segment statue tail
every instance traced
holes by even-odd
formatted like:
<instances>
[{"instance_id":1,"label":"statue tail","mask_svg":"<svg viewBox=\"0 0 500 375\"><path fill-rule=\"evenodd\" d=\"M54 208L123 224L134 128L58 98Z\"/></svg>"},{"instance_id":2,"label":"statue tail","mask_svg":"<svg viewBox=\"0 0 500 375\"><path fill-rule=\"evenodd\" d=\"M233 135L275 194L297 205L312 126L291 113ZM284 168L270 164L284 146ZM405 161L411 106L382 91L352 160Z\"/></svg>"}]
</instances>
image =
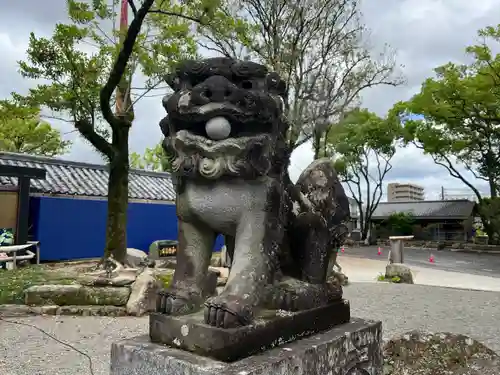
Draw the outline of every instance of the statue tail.
<instances>
[{"instance_id":1,"label":"statue tail","mask_svg":"<svg viewBox=\"0 0 500 375\"><path fill-rule=\"evenodd\" d=\"M331 232L332 246L339 245L343 242L348 231L347 223L350 218L349 202L341 183L330 159L322 158L314 161L302 172L296 184L296 188L300 191L301 206L308 206L308 211L320 216L324 219L326 225Z\"/></svg>"}]
</instances>

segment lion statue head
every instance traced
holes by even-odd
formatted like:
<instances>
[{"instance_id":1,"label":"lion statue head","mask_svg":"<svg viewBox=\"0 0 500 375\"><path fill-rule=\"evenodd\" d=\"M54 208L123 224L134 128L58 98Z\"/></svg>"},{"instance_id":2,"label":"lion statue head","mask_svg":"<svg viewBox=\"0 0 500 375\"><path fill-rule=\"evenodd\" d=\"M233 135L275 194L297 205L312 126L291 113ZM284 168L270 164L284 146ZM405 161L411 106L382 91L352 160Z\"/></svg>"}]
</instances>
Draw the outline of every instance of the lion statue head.
<instances>
[{"instance_id":1,"label":"lion statue head","mask_svg":"<svg viewBox=\"0 0 500 375\"><path fill-rule=\"evenodd\" d=\"M180 176L209 179L217 179L223 176L254 178L271 173L283 163L287 126L284 116L284 98L286 86L283 80L275 73L269 73L266 67L256 63L226 58L212 58L199 61L186 61L179 64L173 73L165 79L174 92L171 96L165 96L162 103L168 115L159 123L165 138L163 146L173 157L173 171Z\"/></svg>"}]
</instances>

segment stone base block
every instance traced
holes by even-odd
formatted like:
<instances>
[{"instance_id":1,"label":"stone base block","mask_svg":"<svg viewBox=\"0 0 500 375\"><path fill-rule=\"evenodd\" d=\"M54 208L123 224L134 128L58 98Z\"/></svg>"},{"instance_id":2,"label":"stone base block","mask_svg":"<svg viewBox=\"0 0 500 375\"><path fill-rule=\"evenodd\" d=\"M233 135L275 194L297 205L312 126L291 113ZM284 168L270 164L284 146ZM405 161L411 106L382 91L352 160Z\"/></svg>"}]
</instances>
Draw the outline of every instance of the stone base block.
<instances>
[{"instance_id":1,"label":"stone base block","mask_svg":"<svg viewBox=\"0 0 500 375\"><path fill-rule=\"evenodd\" d=\"M110 375L225 375L285 375L382 375L383 369L382 344L382 332L381 323L354 318L348 323L337 326L330 330L300 339L234 362L223 362L182 350L152 343L147 335L113 344L111 351L111 368Z\"/></svg>"},{"instance_id":2,"label":"stone base block","mask_svg":"<svg viewBox=\"0 0 500 375\"><path fill-rule=\"evenodd\" d=\"M208 325L204 323L203 311L183 316L171 316L158 313L150 313L150 335L151 341L160 344L168 345L222 361L233 361L318 332L328 330L334 326L350 322L350 307L347 300L339 300L329 304L312 309L295 312L291 312L280 310L262 310L253 322L249 325L231 329L224 329Z\"/></svg>"}]
</instances>

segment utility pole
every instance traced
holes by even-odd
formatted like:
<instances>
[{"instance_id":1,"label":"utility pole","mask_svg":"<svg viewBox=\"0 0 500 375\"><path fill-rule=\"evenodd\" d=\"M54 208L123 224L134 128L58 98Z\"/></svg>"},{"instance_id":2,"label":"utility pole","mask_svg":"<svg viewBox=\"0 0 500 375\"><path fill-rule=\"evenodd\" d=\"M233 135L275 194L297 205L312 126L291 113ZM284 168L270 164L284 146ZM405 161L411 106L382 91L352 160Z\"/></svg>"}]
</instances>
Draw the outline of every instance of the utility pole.
<instances>
[{"instance_id":1,"label":"utility pole","mask_svg":"<svg viewBox=\"0 0 500 375\"><path fill-rule=\"evenodd\" d=\"M120 44L123 44L128 28L128 0L122 0L121 3L120 15L119 32L119 40ZM126 79L122 78L122 82L117 86L116 91L116 115L125 115L126 108L124 108L127 88L125 84ZM130 102L125 104L130 105Z\"/></svg>"},{"instance_id":2,"label":"utility pole","mask_svg":"<svg viewBox=\"0 0 500 375\"><path fill-rule=\"evenodd\" d=\"M444 186L441 186L441 200L443 201L445 200L444 196L445 196Z\"/></svg>"}]
</instances>

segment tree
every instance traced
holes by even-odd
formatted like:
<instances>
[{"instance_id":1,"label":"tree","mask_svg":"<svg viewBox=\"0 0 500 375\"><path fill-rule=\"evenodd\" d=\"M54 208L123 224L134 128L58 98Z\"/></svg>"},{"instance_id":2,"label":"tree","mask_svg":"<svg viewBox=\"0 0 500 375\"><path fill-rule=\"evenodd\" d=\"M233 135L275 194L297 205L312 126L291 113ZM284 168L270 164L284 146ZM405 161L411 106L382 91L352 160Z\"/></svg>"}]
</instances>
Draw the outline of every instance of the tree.
<instances>
[{"instance_id":1,"label":"tree","mask_svg":"<svg viewBox=\"0 0 500 375\"><path fill-rule=\"evenodd\" d=\"M384 219L383 225L388 227L391 231L391 235L396 235L400 236L413 235L413 226L415 222L415 218L411 213L403 212L395 212L389 216L385 221Z\"/></svg>"},{"instance_id":2,"label":"tree","mask_svg":"<svg viewBox=\"0 0 500 375\"><path fill-rule=\"evenodd\" d=\"M392 167L390 162L396 151L396 141L400 137L401 129L400 123L392 117L382 118L365 109L355 109L347 113L342 121L335 125L335 131L329 134L325 151L326 155L332 157L337 171L342 182L346 184L359 209L359 217L362 240L366 239L370 228L371 218L380 201L383 192L382 187L384 179Z\"/></svg>"},{"instance_id":3,"label":"tree","mask_svg":"<svg viewBox=\"0 0 500 375\"><path fill-rule=\"evenodd\" d=\"M500 165L500 55L492 53L490 43L500 41L500 24L497 28L489 27L479 31L479 35L483 40L481 44L468 47L466 51L474 60L469 64L448 63L435 69L436 77L427 79L423 84L419 93L406 102L397 103L393 110L394 115L405 116L412 114L420 114L424 119L405 121L405 141L414 145L432 157L435 163L446 169L452 177L456 178L473 191L480 205L479 213L486 231L491 241L499 237L500 227L487 217L492 215L490 202L486 202L484 196L473 182L459 167L463 168L477 178L488 183L490 196L493 200L498 197L499 189Z\"/></svg>"},{"instance_id":4,"label":"tree","mask_svg":"<svg viewBox=\"0 0 500 375\"><path fill-rule=\"evenodd\" d=\"M51 38L37 37L31 33L26 61L20 61L20 71L24 77L46 81L32 89L27 97L18 99L43 106L51 112L51 116L71 122L83 137L109 161L108 203L105 257L113 255L116 260L122 263L126 261L126 229L128 200L129 134L134 118L133 108L139 99L163 83L162 77L178 60L195 56L196 46L191 36L192 22L207 22L218 3L214 0L198 0L183 4L174 4L160 0L143 0L139 8L134 1L111 0L95 0L91 2L67 0L70 24L57 24ZM122 20L130 11L133 16L131 23L123 22L119 30L115 29L117 14L115 10L122 3ZM134 88L133 83L137 78L139 72L146 76L146 87ZM113 111L112 96L117 92L117 110ZM106 25L112 25L112 30L106 33ZM142 23L146 25L145 30L141 32ZM93 51L85 53L84 48ZM144 21L149 14L149 21Z\"/></svg>"},{"instance_id":5,"label":"tree","mask_svg":"<svg viewBox=\"0 0 500 375\"><path fill-rule=\"evenodd\" d=\"M39 114L39 108L23 106L21 106L10 100L2 100L0 103L0 151L23 153L48 156L54 156L64 154L72 143L62 139L61 132L56 129L52 128L50 124L41 120Z\"/></svg>"},{"instance_id":6,"label":"tree","mask_svg":"<svg viewBox=\"0 0 500 375\"><path fill-rule=\"evenodd\" d=\"M141 155L135 152L131 153L130 158L130 164L133 168L149 170L154 171L158 171L172 172L172 158L166 154L161 142L152 148L147 147L143 155Z\"/></svg>"},{"instance_id":7,"label":"tree","mask_svg":"<svg viewBox=\"0 0 500 375\"><path fill-rule=\"evenodd\" d=\"M319 154L321 141L325 139L333 124L338 121L344 112L352 108L364 89L380 85L398 85L402 80L394 76L395 64L392 54L387 49L376 58L369 52L366 42L366 30L361 20L358 2L350 0L299 0L295 1L283 0L246 0L238 2L229 0L224 11L235 19L246 19L230 30L226 25L210 25L210 29L203 27L198 42L204 47L227 56L254 59L264 64L281 75L287 83L287 99L285 103L291 127L288 142L291 150L312 139L316 158Z\"/></svg>"}]
</instances>

